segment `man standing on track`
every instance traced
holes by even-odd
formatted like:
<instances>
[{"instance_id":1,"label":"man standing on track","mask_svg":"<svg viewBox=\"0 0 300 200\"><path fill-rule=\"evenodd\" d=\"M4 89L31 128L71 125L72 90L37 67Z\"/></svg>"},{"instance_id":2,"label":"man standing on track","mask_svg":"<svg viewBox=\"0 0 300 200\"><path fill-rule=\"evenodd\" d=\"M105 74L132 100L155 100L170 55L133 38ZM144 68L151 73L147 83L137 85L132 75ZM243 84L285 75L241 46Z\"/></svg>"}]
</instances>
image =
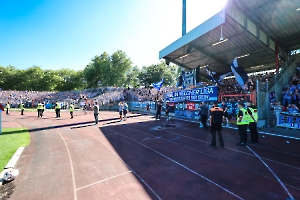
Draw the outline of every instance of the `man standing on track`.
<instances>
[{"instance_id":1,"label":"man standing on track","mask_svg":"<svg viewBox=\"0 0 300 200\"><path fill-rule=\"evenodd\" d=\"M259 142L258 139L257 122L258 118L257 107L254 105L253 105L251 101L248 101L247 104L247 111L250 117L249 118L249 127L251 135L251 140L249 141L253 143L257 143Z\"/></svg>"},{"instance_id":2,"label":"man standing on track","mask_svg":"<svg viewBox=\"0 0 300 200\"><path fill-rule=\"evenodd\" d=\"M160 120L161 116L162 105L161 105L160 101L157 102L157 106L156 117L155 115L156 120Z\"/></svg>"},{"instance_id":3,"label":"man standing on track","mask_svg":"<svg viewBox=\"0 0 300 200\"><path fill-rule=\"evenodd\" d=\"M72 120L73 117L74 107L73 103L70 103L70 107L69 107L71 118Z\"/></svg>"},{"instance_id":4,"label":"man standing on track","mask_svg":"<svg viewBox=\"0 0 300 200\"><path fill-rule=\"evenodd\" d=\"M237 116L237 122L238 130L240 138L240 142L235 145L241 146L245 146L247 143L247 127L249 123L249 116L247 111L244 107L244 103L240 102L238 105L239 110L240 109Z\"/></svg>"},{"instance_id":5,"label":"man standing on track","mask_svg":"<svg viewBox=\"0 0 300 200\"><path fill-rule=\"evenodd\" d=\"M200 108L201 110L200 109L201 122L203 126L204 130L207 130L207 125L208 111L208 107L206 103L207 102L202 102L202 104Z\"/></svg>"},{"instance_id":6,"label":"man standing on track","mask_svg":"<svg viewBox=\"0 0 300 200\"><path fill-rule=\"evenodd\" d=\"M21 102L20 105L21 115L24 115L24 103Z\"/></svg>"},{"instance_id":7,"label":"man standing on track","mask_svg":"<svg viewBox=\"0 0 300 200\"><path fill-rule=\"evenodd\" d=\"M210 124L212 137L212 141L210 145L208 146L215 149L216 147L216 133L218 133L218 135L221 149L222 148L224 148L224 142L222 134L223 113L223 109L218 107L218 102L214 102L213 105L214 107L210 109Z\"/></svg>"},{"instance_id":8,"label":"man standing on track","mask_svg":"<svg viewBox=\"0 0 300 200\"><path fill-rule=\"evenodd\" d=\"M43 119L43 114L45 110L45 104L43 103L41 103L41 106L40 115Z\"/></svg>"},{"instance_id":9,"label":"man standing on track","mask_svg":"<svg viewBox=\"0 0 300 200\"><path fill-rule=\"evenodd\" d=\"M166 115L166 121L169 121L170 119L169 115L170 109L169 103L166 103L166 107L165 111Z\"/></svg>"},{"instance_id":10,"label":"man standing on track","mask_svg":"<svg viewBox=\"0 0 300 200\"><path fill-rule=\"evenodd\" d=\"M56 101L55 110L56 114L56 118L60 118L60 111L61 107L60 103Z\"/></svg>"},{"instance_id":11,"label":"man standing on track","mask_svg":"<svg viewBox=\"0 0 300 200\"><path fill-rule=\"evenodd\" d=\"M227 106L225 101L222 101L221 107L223 110L223 115L224 113L223 117L225 122L226 120L226 125L224 126L229 127L228 118L228 111L227 113L228 109L228 106Z\"/></svg>"},{"instance_id":12,"label":"man standing on track","mask_svg":"<svg viewBox=\"0 0 300 200\"><path fill-rule=\"evenodd\" d=\"M37 105L37 114L39 118L41 116L42 106L41 102L40 101Z\"/></svg>"},{"instance_id":13,"label":"man standing on track","mask_svg":"<svg viewBox=\"0 0 300 200\"><path fill-rule=\"evenodd\" d=\"M120 122L122 121L123 109L123 103L121 100L118 105L119 109L118 108L119 112L119 116Z\"/></svg>"},{"instance_id":14,"label":"man standing on track","mask_svg":"<svg viewBox=\"0 0 300 200\"><path fill-rule=\"evenodd\" d=\"M97 102L95 102L93 109L94 111L95 125L98 124L98 120L99 110L100 110L98 104L97 106Z\"/></svg>"},{"instance_id":15,"label":"man standing on track","mask_svg":"<svg viewBox=\"0 0 300 200\"><path fill-rule=\"evenodd\" d=\"M7 116L9 114L10 104L8 101L5 107L6 111Z\"/></svg>"},{"instance_id":16,"label":"man standing on track","mask_svg":"<svg viewBox=\"0 0 300 200\"><path fill-rule=\"evenodd\" d=\"M127 118L128 109L128 105L124 100L123 107L123 116L125 122Z\"/></svg>"}]
</instances>

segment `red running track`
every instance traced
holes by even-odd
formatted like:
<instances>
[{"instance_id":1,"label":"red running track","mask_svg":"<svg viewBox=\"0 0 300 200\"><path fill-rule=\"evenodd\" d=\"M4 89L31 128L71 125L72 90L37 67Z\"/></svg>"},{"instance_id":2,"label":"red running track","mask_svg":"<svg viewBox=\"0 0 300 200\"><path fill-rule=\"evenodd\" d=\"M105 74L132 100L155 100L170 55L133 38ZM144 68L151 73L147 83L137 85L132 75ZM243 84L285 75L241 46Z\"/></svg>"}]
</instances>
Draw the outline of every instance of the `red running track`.
<instances>
[{"instance_id":1,"label":"red running track","mask_svg":"<svg viewBox=\"0 0 300 200\"><path fill-rule=\"evenodd\" d=\"M46 112L46 119L37 118L34 113L28 113L24 116L12 112L9 116L3 116L3 120L7 122L17 122L29 128L31 136L31 143L24 151L16 167L21 173L15 181L16 189L11 199L181 199L286 199L291 198L300 199L300 141L290 140L286 144L286 139L278 137L260 135L260 144L249 144L247 148L234 145L238 140L237 130L223 128L223 135L225 142L225 149L212 149L208 147L211 139L209 131L201 130L196 123L171 120L172 127L162 127L167 124L164 119L156 121L151 117L134 114L124 122L117 122L118 112L101 112L100 118L102 121L96 126L92 125L93 114L84 115L78 111L74 119L69 119L68 112L62 112L62 117L59 121L53 117L54 113Z\"/></svg>"}]
</instances>

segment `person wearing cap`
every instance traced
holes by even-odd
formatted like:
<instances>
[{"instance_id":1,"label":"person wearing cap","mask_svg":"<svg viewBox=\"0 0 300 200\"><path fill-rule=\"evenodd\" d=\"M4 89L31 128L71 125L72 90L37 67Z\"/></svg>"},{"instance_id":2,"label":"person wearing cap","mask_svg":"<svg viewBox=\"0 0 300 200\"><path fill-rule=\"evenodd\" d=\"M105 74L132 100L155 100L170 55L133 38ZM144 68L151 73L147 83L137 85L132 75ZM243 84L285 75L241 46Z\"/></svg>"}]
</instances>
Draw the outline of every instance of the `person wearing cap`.
<instances>
[{"instance_id":1,"label":"person wearing cap","mask_svg":"<svg viewBox=\"0 0 300 200\"><path fill-rule=\"evenodd\" d=\"M247 127L249 123L249 116L247 111L244 107L244 103L240 102L239 102L238 106L239 110L237 116L237 122L238 130L240 138L240 142L235 145L242 146L243 146L247 144Z\"/></svg>"},{"instance_id":2,"label":"person wearing cap","mask_svg":"<svg viewBox=\"0 0 300 200\"><path fill-rule=\"evenodd\" d=\"M214 102L213 105L213 106L210 110L210 124L212 137L212 141L209 147L214 148L216 148L216 133L218 133L218 135L221 149L222 148L224 148L224 142L222 134L222 130L223 116L223 109L218 107L218 102Z\"/></svg>"},{"instance_id":3,"label":"person wearing cap","mask_svg":"<svg viewBox=\"0 0 300 200\"><path fill-rule=\"evenodd\" d=\"M258 143L258 137L257 124L258 116L257 107L250 101L248 101L247 104L247 111L250 117L249 118L249 127L251 135L251 139L250 142L254 143Z\"/></svg>"}]
</instances>

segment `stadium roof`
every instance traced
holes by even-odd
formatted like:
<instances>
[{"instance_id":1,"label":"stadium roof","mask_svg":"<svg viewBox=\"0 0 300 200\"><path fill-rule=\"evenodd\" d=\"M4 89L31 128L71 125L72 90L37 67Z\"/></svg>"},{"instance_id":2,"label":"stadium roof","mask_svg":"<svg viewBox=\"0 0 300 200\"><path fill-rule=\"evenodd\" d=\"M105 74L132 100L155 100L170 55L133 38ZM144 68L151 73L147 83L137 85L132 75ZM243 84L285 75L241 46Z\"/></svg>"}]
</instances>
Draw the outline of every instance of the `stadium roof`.
<instances>
[{"instance_id":1,"label":"stadium roof","mask_svg":"<svg viewBox=\"0 0 300 200\"><path fill-rule=\"evenodd\" d=\"M266 70L275 68L275 49L276 41L278 41L280 58L282 63L286 59L289 51L300 48L300 0L228 0L226 8L180 38L159 52L159 59L164 58L167 63L171 62L187 69L194 69L200 66L202 75L206 65L210 70L222 73L230 71L230 66L234 57L238 57L238 63L249 72ZM221 30L223 39L221 42Z\"/></svg>"}]
</instances>

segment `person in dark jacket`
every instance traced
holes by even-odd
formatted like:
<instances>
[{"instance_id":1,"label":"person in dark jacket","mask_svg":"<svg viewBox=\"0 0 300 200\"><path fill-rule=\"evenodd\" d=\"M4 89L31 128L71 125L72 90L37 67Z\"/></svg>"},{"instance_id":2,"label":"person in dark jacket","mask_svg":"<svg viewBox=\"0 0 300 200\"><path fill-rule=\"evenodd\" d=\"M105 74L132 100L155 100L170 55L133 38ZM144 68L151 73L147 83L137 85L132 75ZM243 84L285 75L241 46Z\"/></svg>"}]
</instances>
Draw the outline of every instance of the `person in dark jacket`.
<instances>
[{"instance_id":1,"label":"person in dark jacket","mask_svg":"<svg viewBox=\"0 0 300 200\"><path fill-rule=\"evenodd\" d=\"M224 142L222 134L222 129L223 117L223 113L224 115L223 109L218 107L218 102L214 102L213 104L213 108L210 109L210 124L212 137L212 141L210 145L208 146L215 149L216 147L216 133L218 133L218 135L221 149L222 148L224 148Z\"/></svg>"},{"instance_id":2,"label":"person in dark jacket","mask_svg":"<svg viewBox=\"0 0 300 200\"><path fill-rule=\"evenodd\" d=\"M200 105L200 110L201 122L203 126L204 130L207 130L207 126L208 112L208 107L206 103L207 102L203 102L201 106Z\"/></svg>"}]
</instances>

